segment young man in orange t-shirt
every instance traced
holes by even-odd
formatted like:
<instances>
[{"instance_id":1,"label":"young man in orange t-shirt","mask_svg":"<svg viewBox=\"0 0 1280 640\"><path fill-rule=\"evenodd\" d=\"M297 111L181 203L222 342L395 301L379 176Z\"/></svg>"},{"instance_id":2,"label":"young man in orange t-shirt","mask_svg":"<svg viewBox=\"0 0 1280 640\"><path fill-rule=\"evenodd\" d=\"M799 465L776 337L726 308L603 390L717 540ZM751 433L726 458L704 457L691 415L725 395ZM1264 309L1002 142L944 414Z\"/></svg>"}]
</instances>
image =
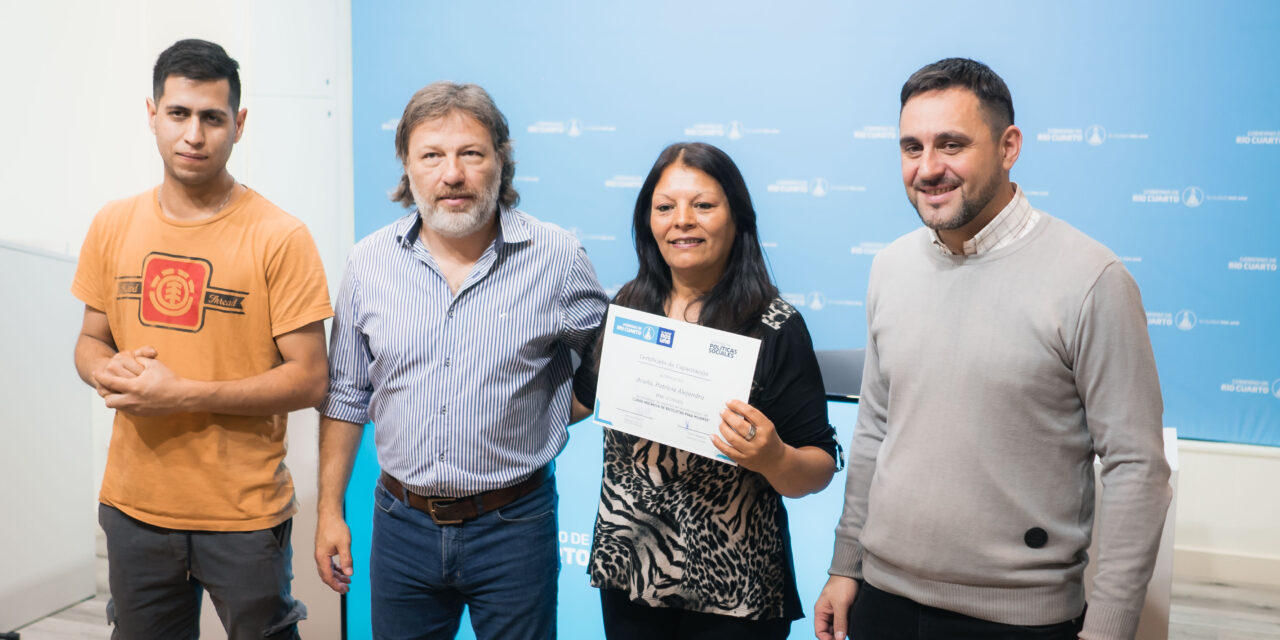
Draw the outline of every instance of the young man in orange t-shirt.
<instances>
[{"instance_id":1,"label":"young man in orange t-shirt","mask_svg":"<svg viewBox=\"0 0 1280 640\"><path fill-rule=\"evenodd\" d=\"M74 357L77 371L116 413L98 515L107 537L113 638L197 637L202 590L207 588L230 638L294 638L307 609L291 596L291 517L297 510L292 481L284 462L287 412L319 404L328 383L323 321L332 315L321 260L305 226L229 175L225 164L243 131L247 110L239 108L238 64L216 43L184 39L161 53L155 66L148 116L165 169L162 184L136 196L108 204L95 218L83 245L72 292L87 305Z\"/></svg>"}]
</instances>

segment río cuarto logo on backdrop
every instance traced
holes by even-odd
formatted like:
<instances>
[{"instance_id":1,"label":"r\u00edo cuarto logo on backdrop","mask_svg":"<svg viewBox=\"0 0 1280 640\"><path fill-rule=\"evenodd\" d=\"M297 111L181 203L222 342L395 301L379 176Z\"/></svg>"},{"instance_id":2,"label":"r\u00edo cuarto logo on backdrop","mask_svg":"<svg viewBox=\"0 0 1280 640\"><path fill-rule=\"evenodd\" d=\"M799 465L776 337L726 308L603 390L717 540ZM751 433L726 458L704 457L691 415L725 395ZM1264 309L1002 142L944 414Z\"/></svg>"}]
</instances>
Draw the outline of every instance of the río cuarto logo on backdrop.
<instances>
[{"instance_id":1,"label":"r\u00edo cuarto logo on backdrop","mask_svg":"<svg viewBox=\"0 0 1280 640\"><path fill-rule=\"evenodd\" d=\"M731 140L739 140L750 136L763 135L780 135L781 129L771 127L750 127L739 121L733 120L726 123L697 123L686 126L683 130L683 136L698 138L717 138L721 137Z\"/></svg>"},{"instance_id":2,"label":"r\u00edo cuarto logo on backdrop","mask_svg":"<svg viewBox=\"0 0 1280 640\"><path fill-rule=\"evenodd\" d=\"M1158 188L1144 189L1139 193L1132 194L1130 201L1134 203L1149 204L1182 204L1189 208L1197 208L1209 202L1223 202L1242 203L1248 201L1248 196L1241 195L1207 194L1205 190L1196 185L1190 185L1180 189Z\"/></svg>"},{"instance_id":3,"label":"r\u00edo cuarto logo on backdrop","mask_svg":"<svg viewBox=\"0 0 1280 640\"><path fill-rule=\"evenodd\" d=\"M1036 142L1057 143L1084 143L1090 146L1099 147L1110 140L1123 140L1128 141L1149 139L1149 134L1145 133L1119 132L1109 132L1107 128L1099 124L1092 124L1085 127L1051 127L1036 133L1034 138Z\"/></svg>"},{"instance_id":4,"label":"r\u00edo cuarto logo on backdrop","mask_svg":"<svg viewBox=\"0 0 1280 640\"><path fill-rule=\"evenodd\" d=\"M614 133L617 129L615 125L597 124L588 124L577 118L570 118L566 120L547 120L537 121L527 126L525 131L531 134L558 135L564 135L574 139L586 133Z\"/></svg>"},{"instance_id":5,"label":"r\u00edo cuarto logo on backdrop","mask_svg":"<svg viewBox=\"0 0 1280 640\"><path fill-rule=\"evenodd\" d=\"M1181 309L1176 312L1146 311L1148 326L1174 328L1183 332L1190 332L1198 327L1205 326L1232 328L1240 326L1240 321L1235 319L1207 318L1200 317L1191 309Z\"/></svg>"}]
</instances>

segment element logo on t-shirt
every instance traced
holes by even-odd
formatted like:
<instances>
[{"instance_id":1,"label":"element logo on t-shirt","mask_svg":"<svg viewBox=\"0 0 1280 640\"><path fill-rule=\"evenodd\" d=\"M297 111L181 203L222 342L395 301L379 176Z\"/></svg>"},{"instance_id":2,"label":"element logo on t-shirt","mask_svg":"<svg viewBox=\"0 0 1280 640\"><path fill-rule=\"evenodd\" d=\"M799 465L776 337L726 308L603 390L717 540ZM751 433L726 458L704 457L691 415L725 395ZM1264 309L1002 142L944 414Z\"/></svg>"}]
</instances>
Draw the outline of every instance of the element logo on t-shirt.
<instances>
[{"instance_id":1,"label":"element logo on t-shirt","mask_svg":"<svg viewBox=\"0 0 1280 640\"><path fill-rule=\"evenodd\" d=\"M117 278L117 299L139 299L139 319L142 325L197 333L203 327L205 310L244 315L243 302L249 293L209 286L213 268L207 259L153 252L144 257L141 276L128 276Z\"/></svg>"}]
</instances>

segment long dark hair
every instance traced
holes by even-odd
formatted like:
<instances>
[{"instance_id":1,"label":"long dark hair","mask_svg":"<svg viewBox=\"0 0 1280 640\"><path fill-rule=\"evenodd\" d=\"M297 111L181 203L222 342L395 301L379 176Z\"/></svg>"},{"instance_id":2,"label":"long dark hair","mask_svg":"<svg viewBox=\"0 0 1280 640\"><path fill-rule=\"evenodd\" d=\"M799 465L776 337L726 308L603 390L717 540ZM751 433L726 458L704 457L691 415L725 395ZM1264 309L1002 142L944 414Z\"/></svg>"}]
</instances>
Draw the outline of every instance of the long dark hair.
<instances>
[{"instance_id":1,"label":"long dark hair","mask_svg":"<svg viewBox=\"0 0 1280 640\"><path fill-rule=\"evenodd\" d=\"M719 183L726 196L735 231L733 241L724 272L717 283L701 299L702 307L696 322L701 325L745 335L758 335L761 316L779 292L771 279L759 241L755 212L744 179L734 162L720 148L704 143L676 143L663 150L644 181L635 204L632 232L639 265L636 277L622 287L615 298L616 304L661 315L673 288L671 272L661 253L650 224L652 198L661 175L670 165L679 164L704 172Z\"/></svg>"}]
</instances>

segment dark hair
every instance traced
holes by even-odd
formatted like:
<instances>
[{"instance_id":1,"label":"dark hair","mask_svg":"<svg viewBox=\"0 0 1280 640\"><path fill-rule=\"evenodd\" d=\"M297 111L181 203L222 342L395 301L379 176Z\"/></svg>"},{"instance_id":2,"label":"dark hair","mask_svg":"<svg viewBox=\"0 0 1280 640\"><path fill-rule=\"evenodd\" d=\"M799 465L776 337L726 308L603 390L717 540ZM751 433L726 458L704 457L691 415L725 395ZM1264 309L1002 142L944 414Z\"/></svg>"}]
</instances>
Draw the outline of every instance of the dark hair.
<instances>
[{"instance_id":1,"label":"dark hair","mask_svg":"<svg viewBox=\"0 0 1280 640\"><path fill-rule=\"evenodd\" d=\"M502 206L510 208L518 205L519 195L513 185L515 165L507 120L486 91L478 85L440 81L433 83L417 91L407 105L396 129L395 142L396 154L402 165L407 161L410 134L419 123L459 112L469 115L481 123L489 132L494 149L502 164L498 201ZM402 173L402 177L390 195L392 201L398 202L407 208L415 205L407 173Z\"/></svg>"},{"instance_id":2,"label":"dark hair","mask_svg":"<svg viewBox=\"0 0 1280 640\"><path fill-rule=\"evenodd\" d=\"M733 161L721 149L705 143L676 143L663 150L644 181L636 201L633 220L633 237L639 264L637 276L621 288L615 299L618 304L651 313L665 314L664 308L673 287L670 269L662 256L650 224L652 198L660 177L669 166L679 164L704 172L716 181L725 193L735 230L733 241L724 272L718 282L702 298L702 307L697 320L698 324L745 335L758 335L760 318L779 293L769 274L758 237L756 215L745 181Z\"/></svg>"},{"instance_id":3,"label":"dark hair","mask_svg":"<svg viewBox=\"0 0 1280 640\"><path fill-rule=\"evenodd\" d=\"M160 54L153 69L153 98L158 103L162 96L166 80L171 76L177 76L197 81L228 80L230 86L229 99L233 119L239 108L241 87L238 71L238 62L230 57L222 47L215 43L198 39L185 39L176 42Z\"/></svg>"},{"instance_id":4,"label":"dark hair","mask_svg":"<svg viewBox=\"0 0 1280 640\"><path fill-rule=\"evenodd\" d=\"M989 67L981 62L966 58L947 58L925 66L913 73L903 86L901 92L901 105L905 106L908 100L916 94L954 87L967 89L977 96L993 133L997 138L1009 126L1014 124L1014 110L1010 92L1004 80Z\"/></svg>"}]
</instances>

